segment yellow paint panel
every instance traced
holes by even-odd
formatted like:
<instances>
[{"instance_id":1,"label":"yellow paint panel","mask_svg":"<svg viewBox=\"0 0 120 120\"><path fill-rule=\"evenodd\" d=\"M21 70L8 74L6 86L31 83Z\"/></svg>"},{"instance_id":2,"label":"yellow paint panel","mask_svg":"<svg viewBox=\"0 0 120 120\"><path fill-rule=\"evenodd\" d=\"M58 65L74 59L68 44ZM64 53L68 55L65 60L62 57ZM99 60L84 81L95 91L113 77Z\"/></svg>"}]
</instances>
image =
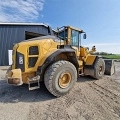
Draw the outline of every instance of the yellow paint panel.
<instances>
[{"instance_id":1,"label":"yellow paint panel","mask_svg":"<svg viewBox=\"0 0 120 120\"><path fill-rule=\"evenodd\" d=\"M12 78L21 78L21 69L14 69L10 71L14 74L12 74Z\"/></svg>"},{"instance_id":2,"label":"yellow paint panel","mask_svg":"<svg viewBox=\"0 0 120 120\"><path fill-rule=\"evenodd\" d=\"M79 60L78 59L79 66L82 66L83 65L83 61Z\"/></svg>"},{"instance_id":3,"label":"yellow paint panel","mask_svg":"<svg viewBox=\"0 0 120 120\"><path fill-rule=\"evenodd\" d=\"M49 39L45 41L43 45L43 49L49 50L52 45L51 40Z\"/></svg>"},{"instance_id":4,"label":"yellow paint panel","mask_svg":"<svg viewBox=\"0 0 120 120\"><path fill-rule=\"evenodd\" d=\"M24 63L25 66L25 73L36 72L39 65L40 66L41 66L49 55L50 55L57 50L57 45L59 44L55 42L51 39L43 39L45 40L40 40L39 42L39 40L24 42L19 43L19 46L17 50L18 52L23 54L24 56L25 65ZM39 51L39 55L28 55L29 51L29 47L32 46L38 46ZM28 68L28 58L31 57L38 57L37 61L34 67L30 68Z\"/></svg>"},{"instance_id":5,"label":"yellow paint panel","mask_svg":"<svg viewBox=\"0 0 120 120\"><path fill-rule=\"evenodd\" d=\"M12 78L14 79L15 78L21 79L19 80L23 83L28 83L28 76L30 78L35 76L35 72L29 73L23 73L22 74L21 69L14 69L10 71L9 72L6 77L8 77L5 79Z\"/></svg>"},{"instance_id":6,"label":"yellow paint panel","mask_svg":"<svg viewBox=\"0 0 120 120\"><path fill-rule=\"evenodd\" d=\"M7 75L6 76L9 84L20 85L22 85L23 84L22 77L21 69L14 69L10 71L9 71Z\"/></svg>"},{"instance_id":7,"label":"yellow paint panel","mask_svg":"<svg viewBox=\"0 0 120 120\"><path fill-rule=\"evenodd\" d=\"M74 49L75 49L76 56L79 56L80 54L80 53L77 47L73 46L71 47Z\"/></svg>"},{"instance_id":8,"label":"yellow paint panel","mask_svg":"<svg viewBox=\"0 0 120 120\"><path fill-rule=\"evenodd\" d=\"M80 55L81 57L85 57L87 55L86 51L84 47L81 47L80 50Z\"/></svg>"},{"instance_id":9,"label":"yellow paint panel","mask_svg":"<svg viewBox=\"0 0 120 120\"><path fill-rule=\"evenodd\" d=\"M27 85L28 81L28 77L31 78L35 76L35 72L31 72L33 73L23 73L22 75L22 79L23 83L26 83Z\"/></svg>"},{"instance_id":10,"label":"yellow paint panel","mask_svg":"<svg viewBox=\"0 0 120 120\"><path fill-rule=\"evenodd\" d=\"M71 43L71 30L69 26L68 29L68 40L67 44L70 45Z\"/></svg>"},{"instance_id":11,"label":"yellow paint panel","mask_svg":"<svg viewBox=\"0 0 120 120\"><path fill-rule=\"evenodd\" d=\"M87 55L86 61L86 65L92 65L95 60L96 56L94 55L89 55L88 57Z\"/></svg>"},{"instance_id":12,"label":"yellow paint panel","mask_svg":"<svg viewBox=\"0 0 120 120\"><path fill-rule=\"evenodd\" d=\"M42 66L44 62L47 58L49 56L53 53L57 51L57 48L52 48L54 49L49 50L49 52L41 58L40 63L39 61L39 66Z\"/></svg>"}]
</instances>

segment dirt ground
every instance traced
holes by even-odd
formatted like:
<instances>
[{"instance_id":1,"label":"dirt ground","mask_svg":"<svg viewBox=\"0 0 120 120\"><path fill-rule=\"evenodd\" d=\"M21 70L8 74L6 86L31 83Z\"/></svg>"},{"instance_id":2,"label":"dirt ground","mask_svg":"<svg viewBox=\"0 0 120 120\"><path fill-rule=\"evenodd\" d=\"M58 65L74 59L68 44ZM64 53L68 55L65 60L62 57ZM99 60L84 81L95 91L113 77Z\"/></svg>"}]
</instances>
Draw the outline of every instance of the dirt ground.
<instances>
[{"instance_id":1,"label":"dirt ground","mask_svg":"<svg viewBox=\"0 0 120 120\"><path fill-rule=\"evenodd\" d=\"M88 77L79 77L78 81L74 87L70 92L70 93L62 97L58 98L56 98L49 93L46 89L43 83L41 83L41 88L37 90L32 91L28 91L27 85L25 85L18 87L12 86L7 84L6 80L2 79L6 71L2 71L0 70L0 101L0 120L120 120L120 62L116 62L116 71L115 75L111 76L105 76L101 79L96 81L92 78Z\"/></svg>"}]
</instances>

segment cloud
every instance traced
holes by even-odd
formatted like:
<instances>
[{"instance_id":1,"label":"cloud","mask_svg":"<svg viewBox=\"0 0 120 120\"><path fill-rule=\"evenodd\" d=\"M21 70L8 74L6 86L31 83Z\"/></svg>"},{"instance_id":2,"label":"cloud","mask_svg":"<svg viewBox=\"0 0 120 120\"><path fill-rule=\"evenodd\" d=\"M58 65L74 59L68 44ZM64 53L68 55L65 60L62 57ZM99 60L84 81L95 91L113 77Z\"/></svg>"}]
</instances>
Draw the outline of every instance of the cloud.
<instances>
[{"instance_id":1,"label":"cloud","mask_svg":"<svg viewBox=\"0 0 120 120\"><path fill-rule=\"evenodd\" d=\"M42 18L43 16L44 15L40 14L40 11L43 9L44 3L46 1L42 0L0 0L0 22L32 22L38 20L39 16L40 17Z\"/></svg>"},{"instance_id":2,"label":"cloud","mask_svg":"<svg viewBox=\"0 0 120 120\"><path fill-rule=\"evenodd\" d=\"M116 54L120 54L120 42L116 43L95 43L84 45L85 46L89 47L91 50L92 46L96 45L94 46L96 46L96 50L99 52L106 52Z\"/></svg>"}]
</instances>

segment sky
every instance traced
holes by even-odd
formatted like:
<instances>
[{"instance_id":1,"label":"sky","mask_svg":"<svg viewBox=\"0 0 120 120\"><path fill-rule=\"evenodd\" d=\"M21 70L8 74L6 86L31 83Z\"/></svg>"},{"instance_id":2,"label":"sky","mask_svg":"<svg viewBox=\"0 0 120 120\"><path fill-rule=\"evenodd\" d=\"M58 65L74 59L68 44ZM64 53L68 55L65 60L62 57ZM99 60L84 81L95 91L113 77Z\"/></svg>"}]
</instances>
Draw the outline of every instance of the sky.
<instances>
[{"instance_id":1,"label":"sky","mask_svg":"<svg viewBox=\"0 0 120 120\"><path fill-rule=\"evenodd\" d=\"M44 23L51 26L51 27L55 29L62 26L66 25L70 25L84 30L87 34L87 39L82 39L82 45L86 47L90 47L90 48L94 45L95 45L98 52L100 52L104 51L104 52L120 54L120 0L0 0L0 22L23 22Z\"/></svg>"}]
</instances>

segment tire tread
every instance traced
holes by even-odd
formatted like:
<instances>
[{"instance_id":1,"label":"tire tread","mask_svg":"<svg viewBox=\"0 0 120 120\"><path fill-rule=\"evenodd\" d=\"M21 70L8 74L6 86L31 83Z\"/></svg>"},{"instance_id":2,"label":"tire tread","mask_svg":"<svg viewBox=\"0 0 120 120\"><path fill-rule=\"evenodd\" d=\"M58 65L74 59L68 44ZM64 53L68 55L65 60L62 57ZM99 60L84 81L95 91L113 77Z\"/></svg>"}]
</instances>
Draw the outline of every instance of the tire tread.
<instances>
[{"instance_id":1,"label":"tire tread","mask_svg":"<svg viewBox=\"0 0 120 120\"><path fill-rule=\"evenodd\" d=\"M57 69L58 68L63 65L68 63L69 64L72 66L75 71L76 71L76 69L74 65L68 61L60 60L62 61L58 61L54 63L48 67L45 73L44 80L45 85L49 92L55 96L58 97L62 96L62 94L60 94L56 91L53 89L52 83L52 79L54 74Z\"/></svg>"}]
</instances>

